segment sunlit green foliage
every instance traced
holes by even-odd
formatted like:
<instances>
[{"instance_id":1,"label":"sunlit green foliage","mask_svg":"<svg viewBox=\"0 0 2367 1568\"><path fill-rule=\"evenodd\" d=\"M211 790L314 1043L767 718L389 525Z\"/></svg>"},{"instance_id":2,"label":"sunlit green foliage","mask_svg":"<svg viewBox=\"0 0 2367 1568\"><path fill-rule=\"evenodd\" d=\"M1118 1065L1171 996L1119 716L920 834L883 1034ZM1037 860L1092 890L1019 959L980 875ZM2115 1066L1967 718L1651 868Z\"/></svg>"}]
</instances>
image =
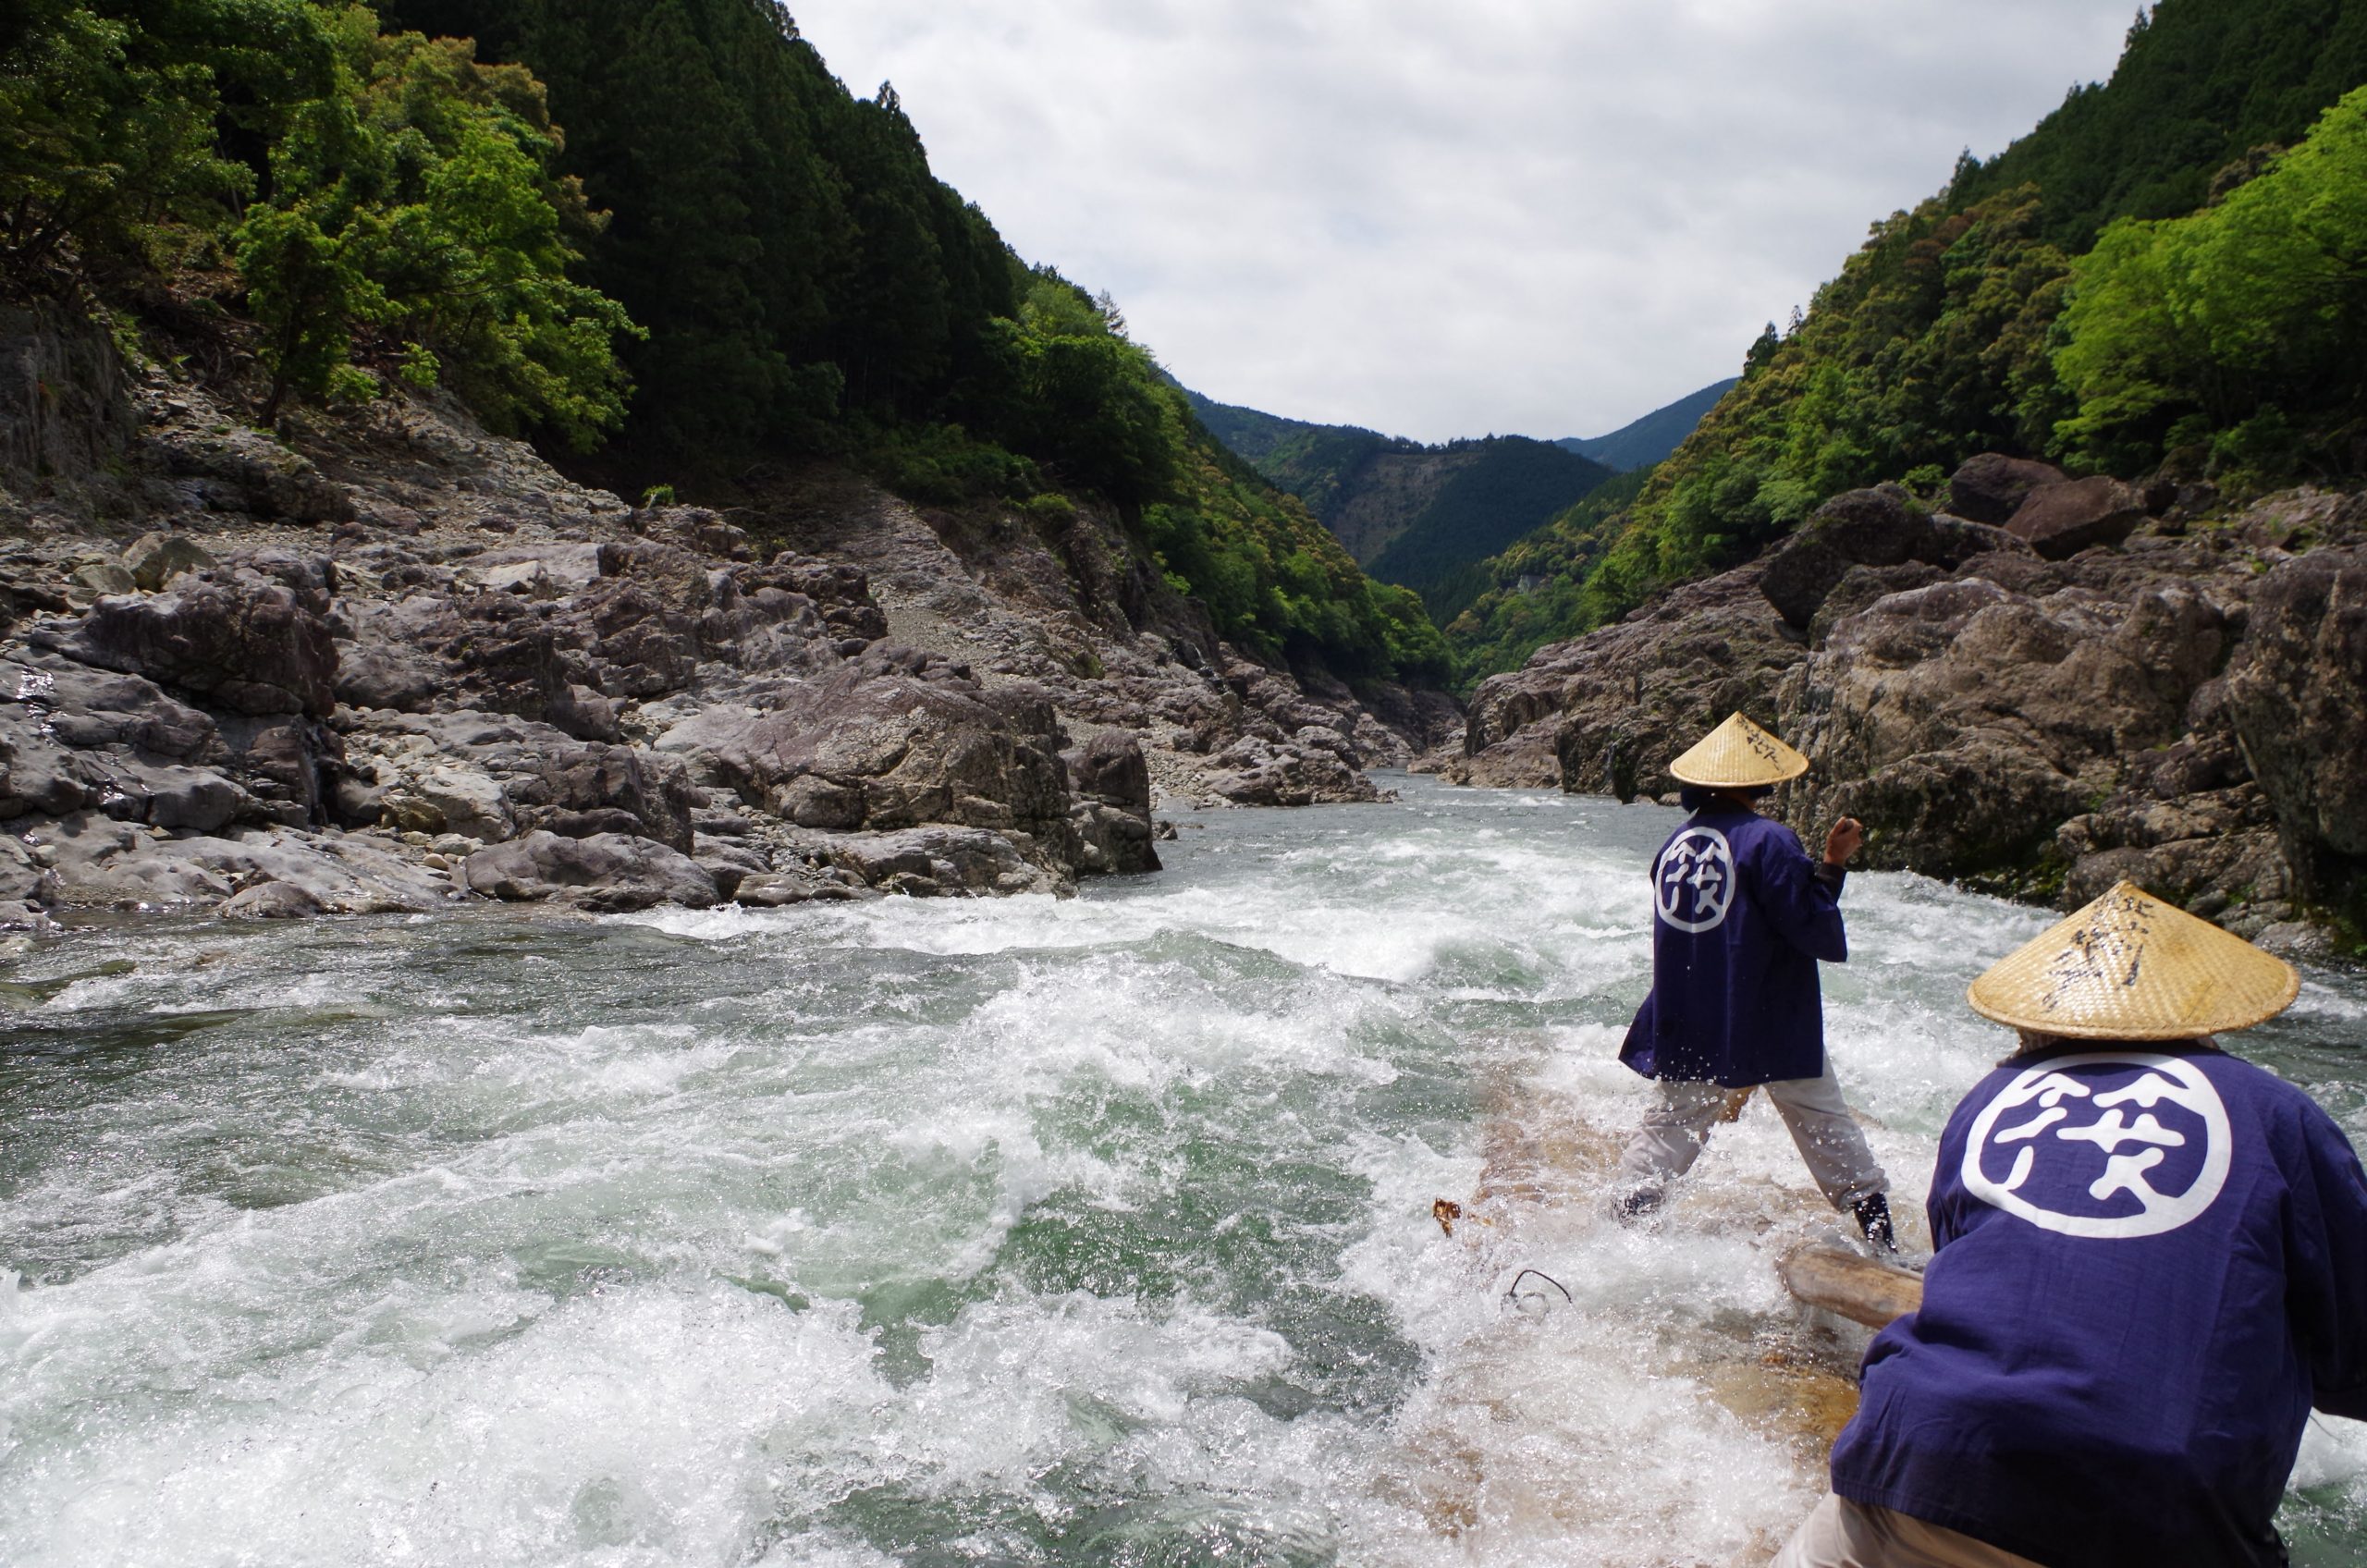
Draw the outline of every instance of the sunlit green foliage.
<instances>
[{"instance_id":1,"label":"sunlit green foliage","mask_svg":"<svg viewBox=\"0 0 2367 1568\"><path fill-rule=\"evenodd\" d=\"M584 446L621 421L625 383L611 344L632 328L618 304L568 276L581 239L597 227L578 189L548 169L558 144L537 83L521 67L477 66L467 43L383 33L369 9L280 0L36 0L29 26L0 35L0 255L14 287L55 291L218 257L232 263L262 334L257 349L273 380L257 411L267 423L287 396L370 395L379 380L355 364L358 353L421 386L448 379L496 428L541 427Z\"/></svg>"},{"instance_id":2,"label":"sunlit green foliage","mask_svg":"<svg viewBox=\"0 0 2367 1568\"><path fill-rule=\"evenodd\" d=\"M2319 463L2334 467L2357 455L2327 448L2327 439L2367 410L2367 88L2330 108L2308 139L2214 205L2180 219L2116 223L2079 264L2054 362L2078 410L2056 426L2064 448L2096 467L2129 469L2152 465L2168 449L2207 447L2224 470L2291 467L2314 447Z\"/></svg>"},{"instance_id":3,"label":"sunlit green foliage","mask_svg":"<svg viewBox=\"0 0 2367 1568\"><path fill-rule=\"evenodd\" d=\"M356 332L378 333L407 346L403 374L416 384L448 380L496 430L540 425L583 447L621 421L624 377L610 344L632 326L619 305L565 275L579 256L570 240L595 229L579 188L545 171L556 146L539 84L521 67L478 66L469 42L379 33L369 13L357 7L324 18L336 44L335 90L301 106L270 157L272 199L254 207L232 238L251 311L264 329L262 356L276 376L264 418L288 390L321 397L350 379L348 364Z\"/></svg>"},{"instance_id":4,"label":"sunlit green foliage","mask_svg":"<svg viewBox=\"0 0 2367 1568\"><path fill-rule=\"evenodd\" d=\"M55 291L92 269L145 268L176 240L223 220L257 190L258 173L239 153L275 132L285 105L325 90L330 53L313 10L292 0L24 1L24 9L0 30L0 263L16 287Z\"/></svg>"},{"instance_id":5,"label":"sunlit green foliage","mask_svg":"<svg viewBox=\"0 0 2367 1568\"><path fill-rule=\"evenodd\" d=\"M2043 444L2057 401L2045 333L2059 307L2069 260L2037 235L2038 193L2023 187L1952 214L1936 200L1888 220L1816 297L1797 329L1755 349L1740 381L1672 457L1653 470L1612 547L1590 570L1584 601L1603 618L1625 610L1660 585L1747 558L1835 493L1987 448L2029 449Z\"/></svg>"},{"instance_id":6,"label":"sunlit green foliage","mask_svg":"<svg viewBox=\"0 0 2367 1568\"><path fill-rule=\"evenodd\" d=\"M1343 548L1296 500L1228 470L1228 457L1208 439L1193 449L1177 500L1152 505L1145 513L1146 533L1175 585L1206 602L1222 635L1268 655L1315 654L1343 674L1439 680L1447 675L1446 645L1412 591L1367 578Z\"/></svg>"}]
</instances>

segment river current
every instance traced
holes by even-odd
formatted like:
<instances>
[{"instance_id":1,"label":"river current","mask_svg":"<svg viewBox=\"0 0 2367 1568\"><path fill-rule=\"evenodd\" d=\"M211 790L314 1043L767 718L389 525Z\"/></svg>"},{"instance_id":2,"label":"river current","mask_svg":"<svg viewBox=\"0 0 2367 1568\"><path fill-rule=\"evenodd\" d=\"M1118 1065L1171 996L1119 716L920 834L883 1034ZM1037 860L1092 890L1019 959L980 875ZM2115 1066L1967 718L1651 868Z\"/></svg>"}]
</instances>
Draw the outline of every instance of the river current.
<instances>
[{"instance_id":1,"label":"river current","mask_svg":"<svg viewBox=\"0 0 2367 1568\"><path fill-rule=\"evenodd\" d=\"M1838 1233L1763 1098L1718 1135L1654 1231L1603 1219L1604 1167L1645 1091L1613 1058L1649 974L1647 861L1676 814L1548 793L1458 790L1403 778L1397 804L1186 815L1163 875L1090 885L1078 899L880 902L578 920L506 911L257 926L149 919L16 942L0 983L0 1563L60 1564L1757 1564L1814 1501L1863 1335L1796 1307L1772 1272L1787 1246ZM1916 1237L1937 1134L1956 1100L2008 1043L1962 1004L1966 981L2053 917L1908 876L1859 874L1845 895L1854 961L1825 972L1832 1053ZM2230 1043L2310 1088L2353 1135L2367 1141L2367 982L2314 972L2287 1016ZM2302 1564L2367 1562L2367 1426L2313 1420L2281 1521ZM1439 1196L1467 1206L1451 1238L1432 1216Z\"/></svg>"}]
</instances>

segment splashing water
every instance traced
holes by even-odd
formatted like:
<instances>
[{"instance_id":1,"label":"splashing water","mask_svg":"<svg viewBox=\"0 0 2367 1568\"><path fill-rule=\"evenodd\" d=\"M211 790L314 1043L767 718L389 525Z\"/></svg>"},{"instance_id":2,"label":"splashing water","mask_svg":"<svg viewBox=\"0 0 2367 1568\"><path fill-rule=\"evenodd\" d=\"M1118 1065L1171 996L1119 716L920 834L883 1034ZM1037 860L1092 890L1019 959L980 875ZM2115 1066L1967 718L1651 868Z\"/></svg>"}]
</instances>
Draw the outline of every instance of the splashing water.
<instances>
[{"instance_id":1,"label":"splashing water","mask_svg":"<svg viewBox=\"0 0 2367 1568\"><path fill-rule=\"evenodd\" d=\"M18 954L0 1011L0 1561L14 1564L1759 1563L1814 1501L1862 1337L1797 1309L1774 1281L1775 1256L1835 1227L1763 1103L1721 1132L1654 1232L1602 1220L1603 1173L1645 1091L1613 1058L1649 974L1647 861L1674 814L1545 794L1454 791L1403 779L1404 803L1189 818L1164 876L1093 886L1078 900L879 903L579 921L506 913L260 927L198 922L91 927ZM1961 1004L1966 980L2050 917L1907 876L1865 875L1846 894L1856 961L1825 973L1833 1051L1911 1231L1946 1113L2006 1042ZM2367 984L2314 974L2291 1014L2238 1044L2314 1091L2356 1138L2367 1131ZM2367 1546L2367 1427L2313 1421L2282 1520L2301 1562L2352 1562ZM1440 1195L1469 1206L1451 1240L1429 1217Z\"/></svg>"}]
</instances>

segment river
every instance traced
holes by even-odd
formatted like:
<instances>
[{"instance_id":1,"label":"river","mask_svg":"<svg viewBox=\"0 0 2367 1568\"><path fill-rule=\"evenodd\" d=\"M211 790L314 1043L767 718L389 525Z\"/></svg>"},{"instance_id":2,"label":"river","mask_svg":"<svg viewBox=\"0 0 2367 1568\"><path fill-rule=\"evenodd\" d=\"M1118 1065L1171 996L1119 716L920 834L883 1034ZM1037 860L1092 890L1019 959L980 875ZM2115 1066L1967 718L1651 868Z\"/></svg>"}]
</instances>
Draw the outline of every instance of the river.
<instances>
[{"instance_id":1,"label":"river","mask_svg":"<svg viewBox=\"0 0 2367 1568\"><path fill-rule=\"evenodd\" d=\"M1655 1231L1603 1220L1600 1166L1644 1102L1613 1055L1649 973L1647 860L1676 814L1548 793L1459 790L1397 778L1398 804L1187 815L1161 876L1090 885L1080 898L875 903L577 920L505 911L263 926L151 918L12 943L0 1004L0 1563L62 1564L1736 1564L1760 1562L1821 1491L1823 1449L1863 1337L1795 1308L1771 1267L1784 1247L1835 1230L1763 1099L1719 1136ZM1833 1054L1916 1233L1938 1130L2006 1041L1962 1005L1966 980L2051 917L1909 876L1865 874L1846 893L1855 961L1825 972ZM2314 973L2288 1015L2235 1043L2315 1093L2356 1139L2367 1138L2367 982ZM2302 1564L2367 1562L2367 1425L2314 1420L2282 1520ZM1429 1210L1496 1188L1449 1239Z\"/></svg>"}]
</instances>

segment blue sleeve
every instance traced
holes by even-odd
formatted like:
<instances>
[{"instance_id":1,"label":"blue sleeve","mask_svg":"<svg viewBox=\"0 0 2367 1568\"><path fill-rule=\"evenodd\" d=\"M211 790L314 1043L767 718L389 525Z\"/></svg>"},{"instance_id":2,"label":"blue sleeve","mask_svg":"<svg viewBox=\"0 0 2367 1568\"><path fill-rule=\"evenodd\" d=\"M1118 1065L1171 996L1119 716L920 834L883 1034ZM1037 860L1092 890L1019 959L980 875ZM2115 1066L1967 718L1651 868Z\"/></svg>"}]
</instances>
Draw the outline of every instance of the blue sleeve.
<instances>
[{"instance_id":1,"label":"blue sleeve","mask_svg":"<svg viewBox=\"0 0 2367 1568\"><path fill-rule=\"evenodd\" d=\"M1785 827L1771 824L1771 830L1761 836L1753 859L1756 875L1755 897L1761 912L1784 939L1813 959L1843 963L1847 958L1846 936L1838 905L1839 877L1821 876L1794 831Z\"/></svg>"},{"instance_id":2,"label":"blue sleeve","mask_svg":"<svg viewBox=\"0 0 2367 1568\"><path fill-rule=\"evenodd\" d=\"M2327 1414L2367 1420L2367 1178L2349 1140L2333 1120L2312 1103L2301 1109L2300 1158L2289 1162L2286 1245L2287 1313L2312 1378L2312 1404Z\"/></svg>"}]
</instances>

